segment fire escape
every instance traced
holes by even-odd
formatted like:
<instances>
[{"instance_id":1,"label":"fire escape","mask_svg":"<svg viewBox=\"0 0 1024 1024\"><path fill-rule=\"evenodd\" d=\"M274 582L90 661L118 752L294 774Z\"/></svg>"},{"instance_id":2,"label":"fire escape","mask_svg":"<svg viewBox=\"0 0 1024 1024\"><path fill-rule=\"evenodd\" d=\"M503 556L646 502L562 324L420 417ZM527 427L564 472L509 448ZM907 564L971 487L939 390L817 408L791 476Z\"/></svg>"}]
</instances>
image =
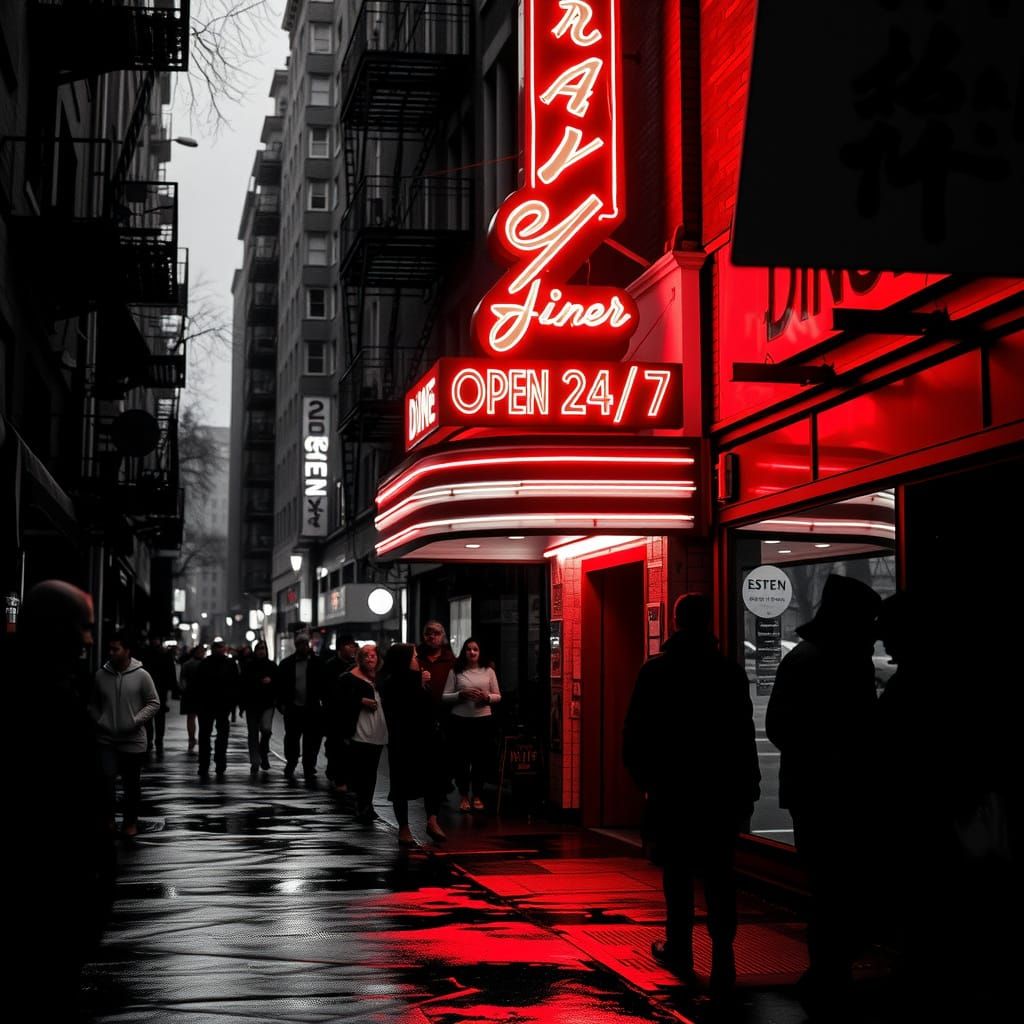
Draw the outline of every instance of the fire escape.
<instances>
[{"instance_id":1,"label":"fire escape","mask_svg":"<svg viewBox=\"0 0 1024 1024\"><path fill-rule=\"evenodd\" d=\"M245 371L243 393L244 413L243 436L242 513L244 528L242 591L265 600L270 598L270 561L273 544L274 426L276 391L276 339L277 323L278 239L280 215L281 142L267 141L264 148L257 152L239 236L249 246L247 281ZM280 134L280 116L265 118L264 137Z\"/></svg>"},{"instance_id":2,"label":"fire escape","mask_svg":"<svg viewBox=\"0 0 1024 1024\"><path fill-rule=\"evenodd\" d=\"M39 71L55 84L118 70L139 71L134 106L121 139L76 137L66 132L57 137L5 137L0 144L0 173L12 244L42 324L78 323L79 351L73 375L83 405L82 456L76 496L81 515L127 551L138 535L157 551L180 546L183 510L178 461L178 395L185 382L184 323L187 306L187 252L178 249L178 199L176 182L132 179L131 169L139 143L149 127L158 160L165 139L153 129L152 98L159 74L187 67L188 0L93 0L30 0L29 13L39 52L49 60Z\"/></svg>"},{"instance_id":3,"label":"fire escape","mask_svg":"<svg viewBox=\"0 0 1024 1024\"><path fill-rule=\"evenodd\" d=\"M360 512L362 451L366 445L390 446L400 433L401 398L422 368L435 322L444 281L468 241L471 222L471 182L457 176L426 172L451 106L459 96L470 68L470 10L468 0L424 3L399 0L364 0L341 69L341 124L348 203L340 228L340 290L345 339L339 383L339 432L342 445L345 518L350 525Z\"/></svg>"}]
</instances>

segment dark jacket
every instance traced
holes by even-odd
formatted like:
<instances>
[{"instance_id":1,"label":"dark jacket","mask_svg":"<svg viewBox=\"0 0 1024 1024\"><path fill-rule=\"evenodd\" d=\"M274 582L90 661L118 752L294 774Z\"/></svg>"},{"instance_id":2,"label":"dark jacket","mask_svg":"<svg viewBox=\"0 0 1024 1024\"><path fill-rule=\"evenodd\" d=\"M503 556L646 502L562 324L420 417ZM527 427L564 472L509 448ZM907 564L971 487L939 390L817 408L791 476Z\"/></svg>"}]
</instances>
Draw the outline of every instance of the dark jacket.
<instances>
[{"instance_id":1,"label":"dark jacket","mask_svg":"<svg viewBox=\"0 0 1024 1024\"><path fill-rule=\"evenodd\" d=\"M349 671L329 681L326 697L326 707L328 719L328 727L332 734L343 739L350 738L354 735L362 708L362 698L380 699L378 693L370 683L354 675Z\"/></svg>"},{"instance_id":2,"label":"dark jacket","mask_svg":"<svg viewBox=\"0 0 1024 1024\"><path fill-rule=\"evenodd\" d=\"M653 813L683 827L688 822L722 821L738 829L749 818L758 795L760 775L758 767L749 684L743 669L720 653L713 637L690 638L679 632L665 642L661 654L649 660L640 670L626 716L623 737L623 754L626 767L636 784L651 797Z\"/></svg>"},{"instance_id":3,"label":"dark jacket","mask_svg":"<svg viewBox=\"0 0 1024 1024\"><path fill-rule=\"evenodd\" d=\"M177 676L175 670L175 660L173 654L164 647L147 645L139 654L139 658L144 668L149 672L161 701L167 700L167 693L177 690Z\"/></svg>"},{"instance_id":4,"label":"dark jacket","mask_svg":"<svg viewBox=\"0 0 1024 1024\"><path fill-rule=\"evenodd\" d=\"M426 795L440 795L443 791L444 762L432 693L421 684L421 671L406 671L395 677L379 676L377 684L388 728L388 752L391 788L389 799L413 799Z\"/></svg>"},{"instance_id":5,"label":"dark jacket","mask_svg":"<svg viewBox=\"0 0 1024 1024\"><path fill-rule=\"evenodd\" d=\"M306 675L307 691L306 708L318 711L322 708L326 687L329 676L324 666L323 660L310 653L306 659ZM294 707L296 679L295 669L299 660L295 653L283 659L278 667L277 684L277 705L283 709Z\"/></svg>"},{"instance_id":6,"label":"dark jacket","mask_svg":"<svg viewBox=\"0 0 1024 1024\"><path fill-rule=\"evenodd\" d=\"M239 697L239 675L236 663L225 655L211 654L200 662L190 682L186 692L190 706L200 715L216 714L228 712L237 705Z\"/></svg>"},{"instance_id":7,"label":"dark jacket","mask_svg":"<svg viewBox=\"0 0 1024 1024\"><path fill-rule=\"evenodd\" d=\"M261 712L274 705L277 699L278 689L277 678L278 666L270 658L259 658L254 655L246 659L241 674L241 690L239 704L248 712ZM264 678L269 678L269 684L262 683Z\"/></svg>"},{"instance_id":8,"label":"dark jacket","mask_svg":"<svg viewBox=\"0 0 1024 1024\"><path fill-rule=\"evenodd\" d=\"M455 666L456 658L450 646L446 644L442 646L435 660L429 660L429 649L422 644L417 647L417 655L423 670L429 671L431 675L430 693L436 712L447 712L448 708L442 703L442 696L448 676Z\"/></svg>"},{"instance_id":9,"label":"dark jacket","mask_svg":"<svg viewBox=\"0 0 1024 1024\"><path fill-rule=\"evenodd\" d=\"M873 776L872 762L875 755L876 697L870 647L858 650L824 640L804 640L781 660L766 713L766 735L780 750L780 806L795 812L824 810L830 807L851 809L871 797Z\"/></svg>"}]
</instances>

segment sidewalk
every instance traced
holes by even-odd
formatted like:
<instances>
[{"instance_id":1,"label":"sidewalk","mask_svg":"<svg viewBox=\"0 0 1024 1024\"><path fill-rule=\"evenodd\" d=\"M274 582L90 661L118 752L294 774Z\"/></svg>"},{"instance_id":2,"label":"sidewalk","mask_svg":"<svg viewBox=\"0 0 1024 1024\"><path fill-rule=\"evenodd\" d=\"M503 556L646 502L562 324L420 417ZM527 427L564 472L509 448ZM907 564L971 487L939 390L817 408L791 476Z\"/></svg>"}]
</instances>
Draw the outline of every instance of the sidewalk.
<instances>
[{"instance_id":1,"label":"sidewalk","mask_svg":"<svg viewBox=\"0 0 1024 1024\"><path fill-rule=\"evenodd\" d=\"M658 872L624 843L590 831L458 814L453 804L442 813L450 841L401 852L383 780L378 786L378 823L359 827L338 805L321 774L314 789L284 780L278 755L273 773L254 782L249 777L242 721L232 731L226 780L200 783L194 757L185 753L184 721L176 712L169 716L166 755L144 774L145 804L140 838L122 853L115 913L99 956L84 973L84 1006L95 1021L409 1021L570 1021L589 1024L700 1019L705 1008L687 1003L672 977L650 960L649 943L661 934L663 913ZM745 999L740 1021L795 1024L805 1018L787 988L805 966L802 926L784 910L744 896L736 960ZM706 934L698 928L698 967L707 970ZM422 805L414 805L413 832L423 837Z\"/></svg>"}]
</instances>

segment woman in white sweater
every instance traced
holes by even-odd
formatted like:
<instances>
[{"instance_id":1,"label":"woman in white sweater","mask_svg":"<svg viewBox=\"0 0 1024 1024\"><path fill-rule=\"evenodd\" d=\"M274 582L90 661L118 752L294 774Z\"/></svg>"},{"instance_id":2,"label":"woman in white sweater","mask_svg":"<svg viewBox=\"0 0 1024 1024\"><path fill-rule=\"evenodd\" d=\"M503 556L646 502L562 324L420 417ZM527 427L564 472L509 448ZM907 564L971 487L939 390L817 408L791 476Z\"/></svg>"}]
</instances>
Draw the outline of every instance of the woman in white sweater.
<instances>
[{"instance_id":1,"label":"woman in white sweater","mask_svg":"<svg viewBox=\"0 0 1024 1024\"><path fill-rule=\"evenodd\" d=\"M477 639L470 637L464 643L453 670L449 674L442 696L443 703L451 706L450 735L456 766L456 781L460 795L460 811L483 810L482 789L493 760L493 730L492 707L500 701L501 696L494 670L481 664L481 650Z\"/></svg>"}]
</instances>

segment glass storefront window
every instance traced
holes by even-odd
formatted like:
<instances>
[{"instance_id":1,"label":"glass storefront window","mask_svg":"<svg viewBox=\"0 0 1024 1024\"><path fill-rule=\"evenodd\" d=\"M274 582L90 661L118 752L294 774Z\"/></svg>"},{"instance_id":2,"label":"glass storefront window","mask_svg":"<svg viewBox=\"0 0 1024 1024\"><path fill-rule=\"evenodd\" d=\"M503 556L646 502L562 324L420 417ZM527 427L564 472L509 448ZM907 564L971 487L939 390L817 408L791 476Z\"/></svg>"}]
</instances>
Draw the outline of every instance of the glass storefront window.
<instances>
[{"instance_id":1,"label":"glass storefront window","mask_svg":"<svg viewBox=\"0 0 1024 1024\"><path fill-rule=\"evenodd\" d=\"M833 573L857 578L872 587L883 599L892 595L897 588L895 494L890 489L771 518L732 531L733 592L735 600L736 646L732 654L744 665L751 687L761 780L761 798L754 810L751 833L788 844L794 843L790 813L778 806L779 752L765 735L765 714L779 661L801 641L795 630L814 616L827 577ZM873 657L878 693L895 670L879 641ZM744 601L744 582L757 570L754 578L765 580L754 592L753 612ZM768 595L758 605L758 595Z\"/></svg>"}]
</instances>

